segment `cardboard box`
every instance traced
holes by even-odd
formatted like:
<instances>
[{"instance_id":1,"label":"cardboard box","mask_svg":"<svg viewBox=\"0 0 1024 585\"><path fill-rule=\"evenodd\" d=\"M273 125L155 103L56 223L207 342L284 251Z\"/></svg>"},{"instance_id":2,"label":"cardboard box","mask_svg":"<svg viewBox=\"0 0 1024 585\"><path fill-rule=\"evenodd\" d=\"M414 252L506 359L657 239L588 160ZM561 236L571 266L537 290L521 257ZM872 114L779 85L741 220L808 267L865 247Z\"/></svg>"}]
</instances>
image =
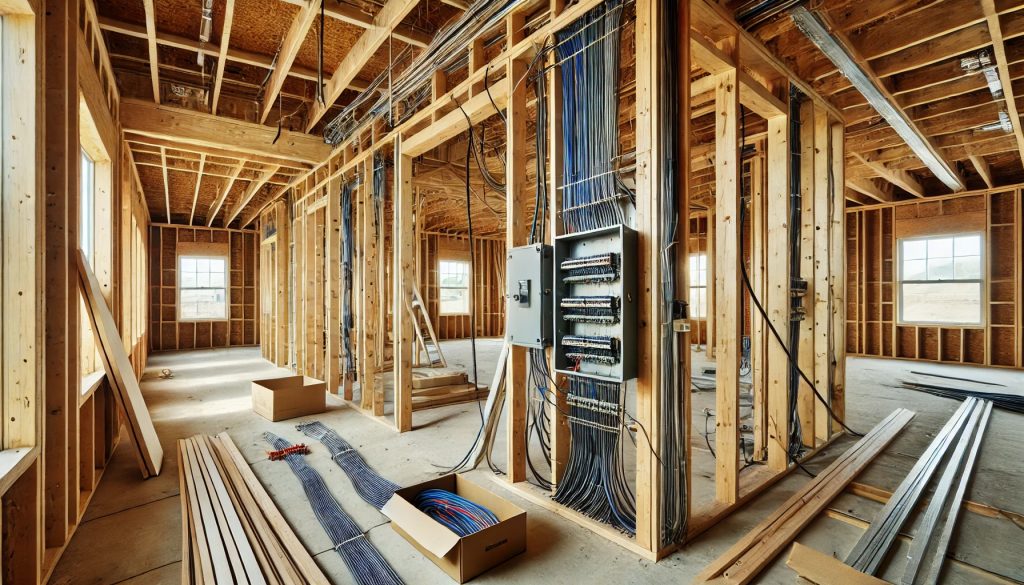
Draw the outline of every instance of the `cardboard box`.
<instances>
[{"instance_id":1,"label":"cardboard box","mask_svg":"<svg viewBox=\"0 0 1024 585\"><path fill-rule=\"evenodd\" d=\"M451 474L398 490L381 511L391 519L391 527L459 583L463 583L526 550L526 512L520 508L458 475ZM464 537L460 537L421 511L412 503L417 495L425 489L442 489L455 493L492 511L500 519L498 524Z\"/></svg>"},{"instance_id":2,"label":"cardboard box","mask_svg":"<svg viewBox=\"0 0 1024 585\"><path fill-rule=\"evenodd\" d=\"M326 382L303 376L288 376L274 379L256 380L252 382L252 410L270 421L277 421L324 412L326 408Z\"/></svg>"}]
</instances>

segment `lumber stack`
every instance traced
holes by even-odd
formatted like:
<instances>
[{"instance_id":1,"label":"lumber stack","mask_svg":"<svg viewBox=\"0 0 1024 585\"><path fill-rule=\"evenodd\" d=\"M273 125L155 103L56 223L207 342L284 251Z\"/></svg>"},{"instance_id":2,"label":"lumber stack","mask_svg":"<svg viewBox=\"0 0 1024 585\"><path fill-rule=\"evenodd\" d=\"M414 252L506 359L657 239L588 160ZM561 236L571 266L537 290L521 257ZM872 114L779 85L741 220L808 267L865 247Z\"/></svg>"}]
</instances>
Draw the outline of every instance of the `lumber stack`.
<instances>
[{"instance_id":1,"label":"lumber stack","mask_svg":"<svg viewBox=\"0 0 1024 585\"><path fill-rule=\"evenodd\" d=\"M216 437L198 435L178 441L183 536L182 583L211 585L221 583L268 584L305 584L328 585L328 581L291 529L228 435L222 433Z\"/></svg>"},{"instance_id":2,"label":"lumber stack","mask_svg":"<svg viewBox=\"0 0 1024 585\"><path fill-rule=\"evenodd\" d=\"M894 411L800 490L732 547L702 571L694 582L743 585L754 579L797 535L805 527L890 443L914 416L913 412L901 408Z\"/></svg>"}]
</instances>

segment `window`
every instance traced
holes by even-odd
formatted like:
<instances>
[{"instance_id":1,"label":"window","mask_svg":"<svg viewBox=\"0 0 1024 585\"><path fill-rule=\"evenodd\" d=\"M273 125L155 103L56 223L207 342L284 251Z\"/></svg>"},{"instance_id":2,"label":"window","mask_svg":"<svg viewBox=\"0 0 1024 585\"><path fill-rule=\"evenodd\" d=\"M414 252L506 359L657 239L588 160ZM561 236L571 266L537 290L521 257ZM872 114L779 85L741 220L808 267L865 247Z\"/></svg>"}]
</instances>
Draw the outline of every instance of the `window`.
<instances>
[{"instance_id":1,"label":"window","mask_svg":"<svg viewBox=\"0 0 1024 585\"><path fill-rule=\"evenodd\" d=\"M899 241L900 264L899 295L899 307L900 321L906 323L981 325L982 321L982 239L980 234L904 239Z\"/></svg>"},{"instance_id":2,"label":"window","mask_svg":"<svg viewBox=\"0 0 1024 585\"><path fill-rule=\"evenodd\" d=\"M705 319L707 316L707 257L706 253L702 253L691 254L689 258L689 278L690 282L689 305L689 317L695 319Z\"/></svg>"},{"instance_id":3,"label":"window","mask_svg":"<svg viewBox=\"0 0 1024 585\"><path fill-rule=\"evenodd\" d=\"M440 308L440 314L444 315L463 314L469 313L470 306L469 281L469 262L458 260L441 260L439 264Z\"/></svg>"},{"instance_id":4,"label":"window","mask_svg":"<svg viewBox=\"0 0 1024 585\"><path fill-rule=\"evenodd\" d=\"M179 272L179 320L207 320L227 318L227 299L226 276L227 258L220 256L188 256L184 255L180 257Z\"/></svg>"},{"instance_id":5,"label":"window","mask_svg":"<svg viewBox=\"0 0 1024 585\"><path fill-rule=\"evenodd\" d=\"M93 261L95 230L95 162L84 149L81 150L79 220L80 218L79 235L80 239L79 244L87 259Z\"/></svg>"}]
</instances>

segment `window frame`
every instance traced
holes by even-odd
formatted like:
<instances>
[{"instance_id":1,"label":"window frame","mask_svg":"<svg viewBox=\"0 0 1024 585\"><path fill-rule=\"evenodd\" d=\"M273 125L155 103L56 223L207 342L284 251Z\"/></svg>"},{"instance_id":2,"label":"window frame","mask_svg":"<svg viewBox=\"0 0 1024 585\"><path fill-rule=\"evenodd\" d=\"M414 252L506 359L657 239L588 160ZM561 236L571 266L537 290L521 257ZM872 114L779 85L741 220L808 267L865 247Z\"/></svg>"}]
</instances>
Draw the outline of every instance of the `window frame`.
<instances>
[{"instance_id":1,"label":"window frame","mask_svg":"<svg viewBox=\"0 0 1024 585\"><path fill-rule=\"evenodd\" d=\"M437 266L438 274L438 316L467 316L471 314L473 310L472 285L473 279L472 266L470 261L464 258L454 257L439 257ZM466 271L466 283L465 287L445 286L442 282L443 273L442 266L445 263L452 263L465 265ZM466 290L466 309L463 311L446 311L443 307L443 302L441 298L441 294L445 289L460 290Z\"/></svg>"},{"instance_id":2,"label":"window frame","mask_svg":"<svg viewBox=\"0 0 1024 585\"><path fill-rule=\"evenodd\" d=\"M689 318L695 320L706 320L708 308L707 298L709 265L708 262L708 255L706 251L696 251L689 254L687 262L693 258L697 258L696 275L701 272L700 263L700 258L703 257L705 262L703 271L705 275L705 285L694 284L695 280L693 272L689 273L688 294L687 298ZM694 289L703 289L705 292L704 314L699 316L693 311L692 303L689 303ZM690 269L689 263L687 268Z\"/></svg>"},{"instance_id":3,"label":"window frame","mask_svg":"<svg viewBox=\"0 0 1024 585\"><path fill-rule=\"evenodd\" d=\"M916 235L896 239L895 293L893 299L896 325L900 326L935 327L951 329L960 328L973 329L986 327L987 290L985 285L987 280L987 266L985 234L983 231L972 230L964 232ZM926 242L930 240L949 239L954 240L959 237L977 236L979 240L979 279L924 279L904 280L904 242L921 241ZM979 285L978 322L943 322L908 320L903 317L904 301L903 284L940 284L942 283L975 283ZM955 248L953 258L955 267Z\"/></svg>"},{"instance_id":4,"label":"window frame","mask_svg":"<svg viewBox=\"0 0 1024 585\"><path fill-rule=\"evenodd\" d=\"M179 253L177 262L176 305L177 321L182 323L213 322L230 321L231 298L230 273L230 255L214 253ZM182 276L184 271L181 266L186 258L191 259L222 260L224 264L224 287L184 287L182 283ZM224 289L224 317L184 317L183 312L182 293L184 289L191 290L211 290Z\"/></svg>"}]
</instances>

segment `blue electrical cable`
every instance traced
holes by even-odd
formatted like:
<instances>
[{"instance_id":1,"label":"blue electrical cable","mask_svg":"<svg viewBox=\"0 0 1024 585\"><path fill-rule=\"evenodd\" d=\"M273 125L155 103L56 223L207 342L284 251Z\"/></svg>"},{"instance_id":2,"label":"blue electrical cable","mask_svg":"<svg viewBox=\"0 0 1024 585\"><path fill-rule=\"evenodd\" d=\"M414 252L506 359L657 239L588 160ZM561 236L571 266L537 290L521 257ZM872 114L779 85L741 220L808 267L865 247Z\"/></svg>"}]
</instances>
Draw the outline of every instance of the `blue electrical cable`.
<instances>
[{"instance_id":1,"label":"blue electrical cable","mask_svg":"<svg viewBox=\"0 0 1024 585\"><path fill-rule=\"evenodd\" d=\"M300 424L296 428L307 436L318 440L327 448L336 464L344 471L362 499L380 511L383 507L400 486L382 477L370 467L354 447L342 438L337 432L318 421L308 423Z\"/></svg>"},{"instance_id":2,"label":"blue electrical cable","mask_svg":"<svg viewBox=\"0 0 1024 585\"><path fill-rule=\"evenodd\" d=\"M492 512L486 508L449 491L438 489L428 489L419 493L414 500L414 505L433 519L448 528L460 537L464 537L499 523L498 517Z\"/></svg>"}]
</instances>

